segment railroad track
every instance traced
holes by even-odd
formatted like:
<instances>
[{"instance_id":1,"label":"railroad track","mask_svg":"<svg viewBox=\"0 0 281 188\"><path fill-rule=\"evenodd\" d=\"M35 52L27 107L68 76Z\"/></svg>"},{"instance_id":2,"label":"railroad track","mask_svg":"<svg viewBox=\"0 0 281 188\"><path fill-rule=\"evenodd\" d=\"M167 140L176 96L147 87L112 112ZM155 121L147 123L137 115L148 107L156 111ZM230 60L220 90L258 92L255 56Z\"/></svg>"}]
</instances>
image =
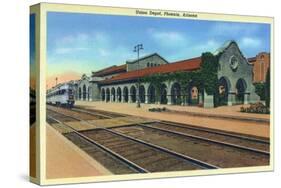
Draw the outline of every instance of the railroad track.
<instances>
[{"instance_id":1,"label":"railroad track","mask_svg":"<svg viewBox=\"0 0 281 188\"><path fill-rule=\"evenodd\" d=\"M65 115L71 115L69 116L68 117L72 118L72 117L76 118L75 117L81 118L85 120L92 120L107 119L111 117L101 114L97 114L93 115L88 113L82 112L76 110L76 111L65 108L61 108L49 106L48 108L47 106L47 110L50 110L52 112L59 112L65 114ZM64 116L66 117L67 117L67 116Z\"/></svg>"},{"instance_id":2,"label":"railroad track","mask_svg":"<svg viewBox=\"0 0 281 188\"><path fill-rule=\"evenodd\" d=\"M187 128L183 127L174 127L174 125L173 125L160 122L159 123L155 123L137 124L139 125L148 128L173 134L180 136L185 137L196 139L222 145L231 147L247 151L249 151L266 155L270 154L269 150L269 146L267 142L265 141L258 141L255 139L251 140L250 138L244 139L244 137L240 138L236 136L234 137L223 135L219 135L209 132L208 133L204 132L200 132L197 130L192 130L192 131Z\"/></svg>"},{"instance_id":3,"label":"railroad track","mask_svg":"<svg viewBox=\"0 0 281 188\"><path fill-rule=\"evenodd\" d=\"M138 125L157 130L166 132L180 136L194 138L227 146L250 151L263 154L268 155L270 154L269 149L269 141L267 140L241 135L236 135L238 134L224 132L211 129L203 128L187 125L182 125L175 123L164 121L157 121L159 122L152 123L138 124ZM92 111L83 110L79 109L77 111L94 115L103 115L103 114ZM105 115L106 118L114 118L111 116Z\"/></svg>"},{"instance_id":4,"label":"railroad track","mask_svg":"<svg viewBox=\"0 0 281 188\"><path fill-rule=\"evenodd\" d=\"M80 148L90 155L90 156L94 158L112 172L116 174L138 173L147 173L148 171L142 168L130 161L129 161L113 151L107 148L91 139L80 133L66 124L53 117L49 115L47 117L54 122L55 122L60 125L64 129L69 129L68 133L63 134L64 136L75 144Z\"/></svg>"},{"instance_id":5,"label":"railroad track","mask_svg":"<svg viewBox=\"0 0 281 188\"><path fill-rule=\"evenodd\" d=\"M108 112L103 110L99 110L89 109L86 110L82 108L77 107L73 107L75 108L72 108L72 110L85 113L96 115L101 115L105 117L112 118L121 117L130 116L128 115L127 115L119 113L113 112Z\"/></svg>"},{"instance_id":6,"label":"railroad track","mask_svg":"<svg viewBox=\"0 0 281 188\"><path fill-rule=\"evenodd\" d=\"M249 150L246 148L234 147L231 145L226 145L219 142L218 143L204 139L197 138L184 135L184 136L172 133L169 131L165 131L144 126L137 124L128 126L112 128L113 130L131 137L139 139L144 141L148 141L154 144L174 151L181 154L186 155L199 160L216 166L222 168L242 167L249 166L265 166L269 164L269 155L266 153Z\"/></svg>"},{"instance_id":7,"label":"railroad track","mask_svg":"<svg viewBox=\"0 0 281 188\"><path fill-rule=\"evenodd\" d=\"M122 156L123 158L128 159L138 166L140 166L148 172L152 172L175 171L184 170L207 169L214 169L218 168L217 166L201 161L186 155L181 154L160 146L138 139L134 138L118 132L108 129L99 127L93 130L80 131L79 133L83 135L106 148ZM76 117L71 117L74 119L79 120L84 123L89 123L85 121ZM63 116L67 116L69 115L61 114Z\"/></svg>"},{"instance_id":8,"label":"railroad track","mask_svg":"<svg viewBox=\"0 0 281 188\"><path fill-rule=\"evenodd\" d=\"M245 157L245 166L256 166L252 164L265 165L268 163L269 153L266 149L269 143L264 140L222 132L200 128L188 127L167 122L156 122L154 123L139 124L108 129L100 128L99 129L107 132L108 135L110 132L116 135L147 145L151 147L155 147L166 152L171 152L176 157L182 157L193 162L200 162L196 164L203 166L207 164L206 168L231 167L236 167L235 159L237 162L237 155L240 161L241 157ZM191 145L194 141L193 148L196 149L195 145L199 143L199 147L205 148L206 152L212 148L220 153L220 150L226 150L221 159L218 155L217 157L225 162L223 162L202 157L195 154L191 150L187 151L186 148L188 149L187 145ZM180 145L183 149L175 150L176 145L170 148L170 144L164 144L155 140L147 139L141 135L148 135L152 133L151 138L156 134L165 134L158 140L166 139L170 139L172 144L173 140L179 141L188 141L184 148ZM226 162L223 160L231 160L231 158L224 159L225 155L229 157L229 153L233 153L234 158L234 162ZM143 131L139 131L139 134L130 134L130 132L137 132L136 127L141 127ZM71 117L78 121L85 121L76 117ZM87 114L97 115L92 111ZM239 166L243 166L243 164L236 164ZM124 128L131 131L122 130ZM204 153L205 157L209 154ZM60 115L67 116L64 113ZM111 116L106 115L108 119ZM80 110L81 112L86 110ZM92 132L96 132L93 129ZM207 143L208 147L205 146Z\"/></svg>"}]
</instances>

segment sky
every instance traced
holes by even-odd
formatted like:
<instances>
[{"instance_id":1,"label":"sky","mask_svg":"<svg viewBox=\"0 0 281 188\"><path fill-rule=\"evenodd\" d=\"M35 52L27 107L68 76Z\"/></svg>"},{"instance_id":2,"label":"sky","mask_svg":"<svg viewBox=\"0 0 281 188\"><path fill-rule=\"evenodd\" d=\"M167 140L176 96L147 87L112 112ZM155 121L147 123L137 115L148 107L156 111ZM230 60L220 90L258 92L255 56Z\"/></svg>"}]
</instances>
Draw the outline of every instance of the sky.
<instances>
[{"instance_id":1,"label":"sky","mask_svg":"<svg viewBox=\"0 0 281 188\"><path fill-rule=\"evenodd\" d=\"M80 78L83 73L90 75L91 71L96 71L109 66L123 64L128 60L135 59L137 56L133 49L136 44L143 44L144 50L140 50L140 56L151 54L156 52L170 62L199 56L206 51L213 52L229 40L235 40L238 44L244 56L251 57L262 51L270 52L270 24L229 22L195 20L147 17L135 16L118 16L94 14L66 13L49 12L47 18L47 83L49 87L53 85L57 76L60 83L61 82Z\"/></svg>"},{"instance_id":2,"label":"sky","mask_svg":"<svg viewBox=\"0 0 281 188\"><path fill-rule=\"evenodd\" d=\"M30 30L30 38L29 36L30 42L29 40L30 46L30 87L33 89L35 89L36 80L35 79L35 14L31 14L30 17L30 26L29 24Z\"/></svg>"}]
</instances>

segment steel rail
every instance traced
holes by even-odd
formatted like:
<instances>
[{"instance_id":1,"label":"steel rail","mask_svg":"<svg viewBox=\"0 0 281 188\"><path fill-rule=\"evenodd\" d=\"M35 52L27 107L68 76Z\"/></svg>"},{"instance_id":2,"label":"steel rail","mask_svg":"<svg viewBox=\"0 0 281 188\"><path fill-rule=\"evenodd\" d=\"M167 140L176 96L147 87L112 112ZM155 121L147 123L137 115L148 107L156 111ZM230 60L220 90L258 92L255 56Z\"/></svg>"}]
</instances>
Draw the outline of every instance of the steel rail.
<instances>
[{"instance_id":1,"label":"steel rail","mask_svg":"<svg viewBox=\"0 0 281 188\"><path fill-rule=\"evenodd\" d=\"M256 138L245 136L234 134L229 133L220 131L212 130L214 129L203 128L195 127L192 125L186 124L183 126L182 127L181 123L177 123L166 121L157 121L156 119L156 122L161 123L168 125L171 125L186 129L191 129L193 130L202 131L219 135L232 137L250 141L263 143L266 144L270 144L270 142L266 140ZM90 112L86 110L81 110L81 112L90 113L88 114L97 115L94 113ZM106 117L110 118L114 118L111 116L107 116L106 114ZM99 115L103 115L101 114L96 114ZM117 112L116 114L118 114Z\"/></svg>"},{"instance_id":2,"label":"steel rail","mask_svg":"<svg viewBox=\"0 0 281 188\"><path fill-rule=\"evenodd\" d=\"M245 136L234 134L229 133L220 131L215 131L217 130L203 128L195 127L191 125L185 124L184 126L179 123L175 123L166 121L157 121L157 123L162 123L169 126L173 125L174 126L186 129L190 129L195 130L202 131L215 134L226 136L237 138L245 140L249 140L251 141L258 142L266 144L267 144L271 143L268 141L256 138Z\"/></svg>"},{"instance_id":3,"label":"steel rail","mask_svg":"<svg viewBox=\"0 0 281 188\"><path fill-rule=\"evenodd\" d=\"M136 138L123 134L119 132L114 131L109 129L103 128L98 128L107 131L120 136L131 140L142 144L150 147L153 149L159 150L165 153L167 153L178 158L188 162L188 163L192 163L197 166L201 168L208 169L216 169L220 168L216 166L202 161L191 157L177 152L171 150L160 146L155 144L150 143Z\"/></svg>"},{"instance_id":4,"label":"steel rail","mask_svg":"<svg viewBox=\"0 0 281 188\"><path fill-rule=\"evenodd\" d=\"M112 118L113 118L113 117L99 113L96 113L88 111L75 108L71 110L74 110L72 111L82 112L92 115L103 116L101 117L110 118L108 119Z\"/></svg>"},{"instance_id":5,"label":"steel rail","mask_svg":"<svg viewBox=\"0 0 281 188\"><path fill-rule=\"evenodd\" d=\"M51 119L71 129L74 133L78 135L84 139L97 146L103 150L109 153L114 157L121 161L121 162L127 166L131 169L137 172L142 173L149 173L149 171L143 168L131 161L125 158L117 153L102 145L95 141L80 133L76 130L68 125L58 120L57 119L50 116L47 116Z\"/></svg>"},{"instance_id":6,"label":"steel rail","mask_svg":"<svg viewBox=\"0 0 281 188\"><path fill-rule=\"evenodd\" d=\"M217 131L213 129L203 128L195 127L192 125L187 124L181 125L183 123L177 123L166 121L157 121L157 120L154 122L161 123L168 125L172 125L180 128L189 129L200 131L205 131L203 132L211 133L219 135L232 137L250 141L263 143L266 144L270 144L270 142L266 140L256 138L245 136L229 133L221 131ZM81 110L81 112L84 111L83 112L94 115L101 115L103 114L94 114L96 113L85 111L87 110ZM104 115L102 116L106 116L108 118L114 118L111 116ZM117 112L116 114L118 114Z\"/></svg>"},{"instance_id":7,"label":"steel rail","mask_svg":"<svg viewBox=\"0 0 281 188\"><path fill-rule=\"evenodd\" d=\"M176 135L182 136L183 137L187 137L199 140L202 140L207 142L211 142L217 144L226 146L231 147L237 148L239 149L248 151L257 153L266 155L270 155L270 153L266 151L261 150L249 147L239 145L235 144L233 144L226 142L218 141L213 139L205 138L200 136L190 135L192 134L181 133L176 131L160 128L151 126L153 125L148 126L150 125L138 123L136 125L148 128L155 130L156 130L169 133Z\"/></svg>"},{"instance_id":8,"label":"steel rail","mask_svg":"<svg viewBox=\"0 0 281 188\"><path fill-rule=\"evenodd\" d=\"M97 129L104 130L108 132L112 133L131 140L142 144L150 147L154 149L159 150L165 153L167 153L173 156L185 161L189 163L191 163L201 168L208 169L216 169L220 168L216 166L208 163L191 157L177 152L171 150L145 141L126 135L123 134L106 128L100 127L99 127L95 129ZM82 122L84 122L90 125L95 125L82 119L75 117L75 119L79 120ZM71 117L71 116L63 114L64 113L56 112L65 116ZM83 132L82 130L81 132Z\"/></svg>"},{"instance_id":9,"label":"steel rail","mask_svg":"<svg viewBox=\"0 0 281 188\"><path fill-rule=\"evenodd\" d=\"M235 144L228 143L202 137L193 135L170 130L148 126L146 125L150 123L145 124L139 123L134 124L136 125L143 126L148 128L170 133L185 137L189 137L195 139L203 140L205 141L230 147L232 147L244 150L262 154L266 155L270 155L270 152L265 151L249 147L247 147ZM168 126L171 125L186 129L190 129L197 130L220 135L234 137L257 142L266 143L267 145L267 141L263 142L263 140L260 140L256 141L257 139L241 136L241 137L237 135L233 135L228 133L224 133L213 131L205 130L207 129L185 127L180 125L160 121L157 123L162 123L168 125ZM79 121L84 121L89 124L92 124L84 120L67 115L60 113L61 114L65 116L70 117ZM121 126L123 127L132 126L134 125L124 125L126 126ZM99 127L99 128L103 129L100 127ZM110 129L105 129L108 130Z\"/></svg>"}]
</instances>

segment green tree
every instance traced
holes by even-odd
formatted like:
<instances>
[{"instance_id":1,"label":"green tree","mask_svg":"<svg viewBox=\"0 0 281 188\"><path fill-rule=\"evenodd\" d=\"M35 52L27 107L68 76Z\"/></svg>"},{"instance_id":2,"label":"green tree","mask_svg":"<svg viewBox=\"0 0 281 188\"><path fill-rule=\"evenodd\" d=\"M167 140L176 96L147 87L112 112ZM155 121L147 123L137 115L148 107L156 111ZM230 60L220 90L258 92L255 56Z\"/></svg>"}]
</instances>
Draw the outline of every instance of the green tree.
<instances>
[{"instance_id":1,"label":"green tree","mask_svg":"<svg viewBox=\"0 0 281 188\"><path fill-rule=\"evenodd\" d=\"M201 57L202 61L201 71L200 78L201 82L203 83L204 87L205 90L208 95L213 95L217 92L218 78L218 73L217 75L218 69L218 58L211 53L209 52L205 52L207 53L203 53Z\"/></svg>"},{"instance_id":2,"label":"green tree","mask_svg":"<svg viewBox=\"0 0 281 188\"><path fill-rule=\"evenodd\" d=\"M266 91L265 90L266 86L265 85L267 84L263 83L256 83L254 84L255 88L255 92L259 95L261 100L265 100Z\"/></svg>"},{"instance_id":3,"label":"green tree","mask_svg":"<svg viewBox=\"0 0 281 188\"><path fill-rule=\"evenodd\" d=\"M266 76L265 89L265 98L266 106L269 107L270 107L270 68L268 68Z\"/></svg>"}]
</instances>

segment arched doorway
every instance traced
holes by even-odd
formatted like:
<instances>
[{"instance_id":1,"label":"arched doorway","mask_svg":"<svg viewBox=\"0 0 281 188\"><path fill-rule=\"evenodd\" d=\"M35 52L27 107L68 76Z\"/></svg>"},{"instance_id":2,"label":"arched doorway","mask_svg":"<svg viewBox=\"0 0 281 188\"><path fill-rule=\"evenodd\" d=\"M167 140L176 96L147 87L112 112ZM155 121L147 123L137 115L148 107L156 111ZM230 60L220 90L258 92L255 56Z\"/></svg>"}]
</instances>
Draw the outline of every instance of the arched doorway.
<instances>
[{"instance_id":1,"label":"arched doorway","mask_svg":"<svg viewBox=\"0 0 281 188\"><path fill-rule=\"evenodd\" d=\"M145 88L142 84L139 88L139 98L141 103L144 103L145 101Z\"/></svg>"},{"instance_id":2,"label":"arched doorway","mask_svg":"<svg viewBox=\"0 0 281 188\"><path fill-rule=\"evenodd\" d=\"M155 103L156 101L156 90L154 86L152 85L150 85L148 89L148 102L151 103Z\"/></svg>"},{"instance_id":3,"label":"arched doorway","mask_svg":"<svg viewBox=\"0 0 281 188\"><path fill-rule=\"evenodd\" d=\"M181 98L181 88L179 84L180 83L174 83L172 86L171 90L171 94L172 104L176 104L180 105L182 101Z\"/></svg>"},{"instance_id":4,"label":"arched doorway","mask_svg":"<svg viewBox=\"0 0 281 188\"><path fill-rule=\"evenodd\" d=\"M247 86L246 83L244 79L240 78L240 80L239 78L236 84L236 104L243 104L244 102L244 97Z\"/></svg>"},{"instance_id":5,"label":"arched doorway","mask_svg":"<svg viewBox=\"0 0 281 188\"><path fill-rule=\"evenodd\" d=\"M200 95L198 87L194 85L192 85L189 87L188 96L188 101L190 105L198 105L199 103L199 93Z\"/></svg>"},{"instance_id":6,"label":"arched doorway","mask_svg":"<svg viewBox=\"0 0 281 188\"><path fill-rule=\"evenodd\" d=\"M223 77L222 76L219 80L218 89L218 104L219 106L226 105L227 105L228 101L228 96L230 85L230 83L227 78Z\"/></svg>"},{"instance_id":7,"label":"arched doorway","mask_svg":"<svg viewBox=\"0 0 281 188\"><path fill-rule=\"evenodd\" d=\"M110 101L110 91L108 87L106 90L106 102Z\"/></svg>"},{"instance_id":8,"label":"arched doorway","mask_svg":"<svg viewBox=\"0 0 281 188\"><path fill-rule=\"evenodd\" d=\"M132 86L130 89L131 102L134 102L132 103L136 102L136 90L135 86Z\"/></svg>"},{"instance_id":9,"label":"arched doorway","mask_svg":"<svg viewBox=\"0 0 281 188\"><path fill-rule=\"evenodd\" d=\"M122 98L121 100L122 93L121 92L121 88L119 86L117 89L117 102L121 102Z\"/></svg>"},{"instance_id":10,"label":"arched doorway","mask_svg":"<svg viewBox=\"0 0 281 188\"><path fill-rule=\"evenodd\" d=\"M111 90L112 101L115 102L116 98L115 100L116 96L115 93L115 89L114 86Z\"/></svg>"},{"instance_id":11,"label":"arched doorway","mask_svg":"<svg viewBox=\"0 0 281 188\"><path fill-rule=\"evenodd\" d=\"M168 100L167 99L167 86L164 84L162 84L160 88L160 104L167 104Z\"/></svg>"},{"instance_id":12,"label":"arched doorway","mask_svg":"<svg viewBox=\"0 0 281 188\"><path fill-rule=\"evenodd\" d=\"M126 87L124 87L123 92L124 102L128 102L128 88Z\"/></svg>"},{"instance_id":13,"label":"arched doorway","mask_svg":"<svg viewBox=\"0 0 281 188\"><path fill-rule=\"evenodd\" d=\"M102 101L105 101L105 89L103 88L101 92L101 95Z\"/></svg>"},{"instance_id":14,"label":"arched doorway","mask_svg":"<svg viewBox=\"0 0 281 188\"><path fill-rule=\"evenodd\" d=\"M90 99L90 87L88 87L88 89L87 96L89 102Z\"/></svg>"},{"instance_id":15,"label":"arched doorway","mask_svg":"<svg viewBox=\"0 0 281 188\"><path fill-rule=\"evenodd\" d=\"M79 87L78 96L79 100L83 99L82 98L82 92L81 87Z\"/></svg>"},{"instance_id":16,"label":"arched doorway","mask_svg":"<svg viewBox=\"0 0 281 188\"><path fill-rule=\"evenodd\" d=\"M86 85L83 85L82 93L83 97L83 100L86 100L87 92Z\"/></svg>"}]
</instances>

